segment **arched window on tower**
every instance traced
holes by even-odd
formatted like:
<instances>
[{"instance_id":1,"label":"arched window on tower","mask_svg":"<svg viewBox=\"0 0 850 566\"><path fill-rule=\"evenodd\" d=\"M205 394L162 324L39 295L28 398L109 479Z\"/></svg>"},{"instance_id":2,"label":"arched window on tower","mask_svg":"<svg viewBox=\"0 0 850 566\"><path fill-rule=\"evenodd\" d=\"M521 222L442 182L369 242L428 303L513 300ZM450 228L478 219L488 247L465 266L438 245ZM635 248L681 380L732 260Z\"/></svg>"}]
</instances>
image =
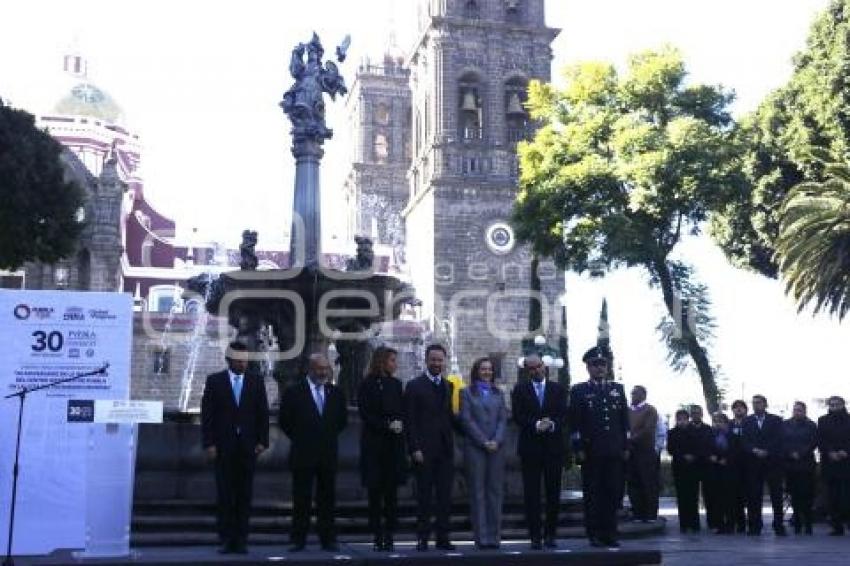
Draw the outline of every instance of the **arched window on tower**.
<instances>
[{"instance_id":1,"label":"arched window on tower","mask_svg":"<svg viewBox=\"0 0 850 566\"><path fill-rule=\"evenodd\" d=\"M459 82L458 100L459 106L459 121L458 125L460 138L464 141L473 141L483 139L483 106L481 81L478 76L473 73L466 73Z\"/></svg>"},{"instance_id":2,"label":"arched window on tower","mask_svg":"<svg viewBox=\"0 0 850 566\"><path fill-rule=\"evenodd\" d=\"M389 107L383 103L378 103L375 113L375 119L378 124L385 125L389 124L390 118L390 114Z\"/></svg>"},{"instance_id":3,"label":"arched window on tower","mask_svg":"<svg viewBox=\"0 0 850 566\"><path fill-rule=\"evenodd\" d=\"M529 118L525 105L527 98L527 84L525 80L517 77L510 80L506 83L504 97L504 108L505 114L507 143L512 144L529 138L531 134L531 130Z\"/></svg>"},{"instance_id":4,"label":"arched window on tower","mask_svg":"<svg viewBox=\"0 0 850 566\"><path fill-rule=\"evenodd\" d=\"M505 15L506 21L516 23L521 23L522 19L522 4L521 0L504 0L505 4Z\"/></svg>"},{"instance_id":5,"label":"arched window on tower","mask_svg":"<svg viewBox=\"0 0 850 566\"><path fill-rule=\"evenodd\" d=\"M387 138L384 133L379 133L375 135L374 144L374 158L377 163L386 163L389 155L389 148Z\"/></svg>"}]
</instances>

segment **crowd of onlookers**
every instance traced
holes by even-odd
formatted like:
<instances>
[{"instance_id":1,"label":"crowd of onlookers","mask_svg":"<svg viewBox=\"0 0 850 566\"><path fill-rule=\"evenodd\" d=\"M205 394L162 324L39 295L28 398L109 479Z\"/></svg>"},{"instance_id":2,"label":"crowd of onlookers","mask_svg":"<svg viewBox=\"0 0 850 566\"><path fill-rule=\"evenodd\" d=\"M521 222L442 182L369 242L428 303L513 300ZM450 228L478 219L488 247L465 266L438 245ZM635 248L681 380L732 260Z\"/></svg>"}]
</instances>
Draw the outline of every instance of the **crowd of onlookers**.
<instances>
[{"instance_id":1,"label":"crowd of onlookers","mask_svg":"<svg viewBox=\"0 0 850 566\"><path fill-rule=\"evenodd\" d=\"M701 493L706 513L706 528L717 534L745 533L751 536L760 535L763 527L762 508L766 485L773 510L772 528L777 536L785 536L786 493L790 497L791 523L796 534L812 534L813 508L818 486L824 486L828 493L826 510L832 527L830 535L842 535L850 522L850 423L844 399L835 395L828 400L828 412L815 422L808 417L805 403L795 402L791 418L784 419L767 411L767 400L762 394L752 397L752 414L743 399L732 403L732 418L721 412L713 413L710 424L704 421L702 409L697 406L675 412L675 424L666 434L666 448L671 458L680 528L683 533L700 531L699 499ZM629 497L636 520L653 519L657 512L658 490L658 460L642 462L631 457L629 464ZM640 420L648 420L656 425L656 454L660 454L665 439L664 424L659 421L655 410L645 403L645 389L637 387L632 392L630 415L633 443ZM818 467L822 481L818 483Z\"/></svg>"}]
</instances>

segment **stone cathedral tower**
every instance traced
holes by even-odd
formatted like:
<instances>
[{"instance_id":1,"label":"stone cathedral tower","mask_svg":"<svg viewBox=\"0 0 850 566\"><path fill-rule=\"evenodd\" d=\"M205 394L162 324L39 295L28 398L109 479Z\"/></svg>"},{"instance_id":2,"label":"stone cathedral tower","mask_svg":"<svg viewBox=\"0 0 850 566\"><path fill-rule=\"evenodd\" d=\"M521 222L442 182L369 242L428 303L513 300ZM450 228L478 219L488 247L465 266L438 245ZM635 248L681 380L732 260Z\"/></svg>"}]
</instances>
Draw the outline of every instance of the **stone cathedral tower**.
<instances>
[{"instance_id":1,"label":"stone cathedral tower","mask_svg":"<svg viewBox=\"0 0 850 566\"><path fill-rule=\"evenodd\" d=\"M346 100L346 111L354 137L352 146L351 165L343 189L350 213L346 232L349 242L354 234L372 237L379 253L392 257L391 266L403 262L404 226L401 214L407 202L408 194L407 173L411 158L411 117L409 72L404 66L404 56L392 36L382 61L366 60L359 66L349 95Z\"/></svg>"},{"instance_id":2,"label":"stone cathedral tower","mask_svg":"<svg viewBox=\"0 0 850 566\"><path fill-rule=\"evenodd\" d=\"M488 355L502 361L496 371L510 381L515 375L516 359L521 353L520 341L528 329L532 258L528 248L517 244L509 220L517 186L518 166L515 143L532 135L533 129L523 106L530 79L550 80L551 43L559 31L545 26L544 0L419 0L420 23L417 42L409 59L412 115L412 160L408 175L410 196L403 212L407 231L407 257L417 294L423 301L423 312L451 350L465 376L476 357ZM558 300L564 289L564 274L545 260L538 271L544 315L544 333L559 329L560 306Z\"/></svg>"}]
</instances>

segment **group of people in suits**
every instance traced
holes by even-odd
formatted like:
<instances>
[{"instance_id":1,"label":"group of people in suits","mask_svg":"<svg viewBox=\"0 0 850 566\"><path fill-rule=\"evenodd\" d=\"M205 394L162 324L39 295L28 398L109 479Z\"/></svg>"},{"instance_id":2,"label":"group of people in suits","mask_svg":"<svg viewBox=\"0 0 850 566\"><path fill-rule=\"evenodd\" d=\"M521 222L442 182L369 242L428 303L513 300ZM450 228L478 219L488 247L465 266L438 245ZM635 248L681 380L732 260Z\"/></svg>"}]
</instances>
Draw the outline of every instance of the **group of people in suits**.
<instances>
[{"instance_id":1,"label":"group of people in suits","mask_svg":"<svg viewBox=\"0 0 850 566\"><path fill-rule=\"evenodd\" d=\"M436 549L451 550L450 523L456 433L464 437L463 450L475 544L482 549L500 547L508 404L505 391L494 382L495 370L492 360L480 357L472 364L469 385L460 391L459 412L452 410L453 384L445 378L446 350L435 343L426 349L425 370L404 386L395 376L397 351L378 346L358 390L358 410L363 424L360 445L361 480L368 493L369 523L376 551L392 551L397 527L397 490L412 472L418 508L416 549L427 551L432 537ZM532 549L555 548L563 471L569 461L569 427L582 466L589 539L596 546L616 546L616 500L610 488L622 482L628 420L622 385L607 381L607 358L596 347L584 356L592 379L571 391L547 377L547 369L539 355L528 355L523 362L529 378L518 383L510 393L514 420L519 429L517 449L521 464L526 520ZM227 369L208 376L202 399L202 446L215 463L218 511L217 516L222 553L245 553L255 460L269 445L269 409L263 379L248 371L247 347L234 341L226 354ZM288 462L292 475L293 516L290 551L305 549L312 507L315 500L317 533L323 550L338 550L334 522L338 437L347 424L347 404L341 391L330 380L332 372L326 355L312 354L305 377L286 388L280 396L279 426L291 443Z\"/></svg>"},{"instance_id":2,"label":"group of people in suits","mask_svg":"<svg viewBox=\"0 0 850 566\"><path fill-rule=\"evenodd\" d=\"M821 472L827 486L832 535L842 535L850 524L850 417L841 396L828 399L828 413L820 417L817 424L807 417L807 406L801 402L794 403L792 416L786 420L767 412L767 400L762 394L752 398L753 413L749 415L747 404L741 399L732 404L732 420L723 413L712 414L712 426L703 422L702 411L699 406L676 411L676 425L668 433L667 450L671 456L680 526L683 533L700 531L699 495L702 490L708 528L718 534L743 533L752 536L759 536L763 530L762 507L765 485L768 491L773 511L772 529L777 536L787 536L784 520L784 494L789 493L793 512L792 523L795 534L812 534L813 512L817 464L814 452L819 451Z\"/></svg>"}]
</instances>

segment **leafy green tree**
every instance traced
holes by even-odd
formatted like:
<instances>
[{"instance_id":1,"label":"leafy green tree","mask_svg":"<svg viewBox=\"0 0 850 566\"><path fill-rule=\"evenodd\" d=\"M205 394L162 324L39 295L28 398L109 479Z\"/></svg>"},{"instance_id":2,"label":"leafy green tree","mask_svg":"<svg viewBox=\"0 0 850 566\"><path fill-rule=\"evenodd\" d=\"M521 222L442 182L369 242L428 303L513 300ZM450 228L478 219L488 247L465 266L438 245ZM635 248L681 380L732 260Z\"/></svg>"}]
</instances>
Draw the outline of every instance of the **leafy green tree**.
<instances>
[{"instance_id":1,"label":"leafy green tree","mask_svg":"<svg viewBox=\"0 0 850 566\"><path fill-rule=\"evenodd\" d=\"M825 309L842 319L850 309L850 167L844 164L830 164L824 169L828 179L823 182L810 181L801 183L792 189L783 204L779 236L776 241L777 256L782 275L786 282L786 292L794 297L800 310L813 303L815 313Z\"/></svg>"},{"instance_id":2,"label":"leafy green tree","mask_svg":"<svg viewBox=\"0 0 850 566\"><path fill-rule=\"evenodd\" d=\"M749 182L741 186L741 191L725 205L722 213L713 217L711 234L733 263L775 278L779 272L774 253L781 222L781 204L792 188L802 181L824 181L823 165L812 157L811 149L816 148L838 155L847 155L850 150L850 55L850 0L832 0L827 8L814 21L804 50L794 57L794 71L788 83L770 95L752 115L743 120L740 130L740 142L748 148L742 168Z\"/></svg>"},{"instance_id":3,"label":"leafy green tree","mask_svg":"<svg viewBox=\"0 0 850 566\"><path fill-rule=\"evenodd\" d=\"M610 64L593 62L579 64L566 69L566 85L563 89L533 81L529 89L529 108L532 118L543 123L533 140L518 147L521 160L520 188L514 208L514 221L519 239L530 242L535 252L552 257L561 266L581 273L600 261L609 266L637 266L647 270L652 285L660 288L671 326L664 338L670 347L689 356L699 374L709 411L718 409L719 393L705 344L711 332L706 288L692 281L693 273L685 263L671 260L671 254L684 235L698 232L711 211L725 202L739 180L740 152L735 141L728 105L733 96L718 87L686 84L686 69L679 50L667 47L633 55L623 77ZM703 315L694 315L696 304L704 305ZM670 364L681 370L684 364Z\"/></svg>"},{"instance_id":4,"label":"leafy green tree","mask_svg":"<svg viewBox=\"0 0 850 566\"><path fill-rule=\"evenodd\" d=\"M71 254L83 227L76 219L77 212L83 204L83 191L74 183L65 182L60 158L61 146L45 132L38 130L32 115L5 105L0 99L0 204L0 268L15 269L28 261L39 261L51 263Z\"/></svg>"}]
</instances>

